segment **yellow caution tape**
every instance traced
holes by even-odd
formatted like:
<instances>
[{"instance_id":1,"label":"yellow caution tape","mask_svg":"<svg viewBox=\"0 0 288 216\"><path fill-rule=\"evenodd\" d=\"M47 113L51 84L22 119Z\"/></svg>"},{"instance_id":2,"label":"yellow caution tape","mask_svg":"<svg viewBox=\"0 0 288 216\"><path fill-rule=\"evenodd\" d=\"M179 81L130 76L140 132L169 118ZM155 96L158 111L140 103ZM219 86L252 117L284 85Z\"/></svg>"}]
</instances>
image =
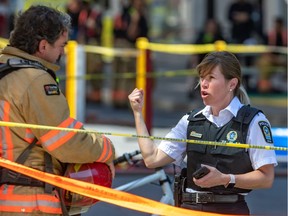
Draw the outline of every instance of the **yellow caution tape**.
<instances>
[{"instance_id":1,"label":"yellow caution tape","mask_svg":"<svg viewBox=\"0 0 288 216\"><path fill-rule=\"evenodd\" d=\"M250 45L232 44L228 44L224 41L216 41L215 43L207 44L165 44L155 43L147 41L147 42L142 48L157 52L169 53L174 54L202 54L211 52L215 51L226 50L233 53L260 53L275 52L285 54L287 54L287 47L272 46L260 45ZM99 54L109 56L131 57L134 58L138 56L139 52L137 49L125 48L111 48L100 46L87 45L83 45L85 52ZM8 39L0 38L0 48L6 46L8 43Z\"/></svg>"},{"instance_id":2,"label":"yellow caution tape","mask_svg":"<svg viewBox=\"0 0 288 216\"><path fill-rule=\"evenodd\" d=\"M201 54L208 53L214 51L215 51L215 45L213 44L207 44L203 45L197 44L165 44L149 43L148 48L148 49L152 51L159 52L175 54Z\"/></svg>"},{"instance_id":3,"label":"yellow caution tape","mask_svg":"<svg viewBox=\"0 0 288 216\"><path fill-rule=\"evenodd\" d=\"M101 55L111 56L109 57L115 56L135 58L138 56L138 50L134 49L124 48L111 48L99 46L88 45L84 45L84 51L88 53L103 54Z\"/></svg>"},{"instance_id":4,"label":"yellow caution tape","mask_svg":"<svg viewBox=\"0 0 288 216\"><path fill-rule=\"evenodd\" d=\"M207 44L170 44L148 43L146 49L157 52L169 53L174 54L202 54L211 52L216 51L221 51L226 50L233 53L262 53L275 52L285 54L287 54L287 47L272 46L258 45L248 45L232 44L228 44L227 45L225 41L216 41L215 43Z\"/></svg>"},{"instance_id":5,"label":"yellow caution tape","mask_svg":"<svg viewBox=\"0 0 288 216\"><path fill-rule=\"evenodd\" d=\"M93 184L69 178L51 174L40 171L5 159L0 157L0 166L4 167L11 170L31 177L36 179L78 194L99 200L116 205L134 210L135 210L152 214L177 216L196 215L208 216L219 215L219 214L210 213L184 209L165 204L136 195Z\"/></svg>"},{"instance_id":6,"label":"yellow caution tape","mask_svg":"<svg viewBox=\"0 0 288 216\"><path fill-rule=\"evenodd\" d=\"M155 140L164 140L178 142L185 142L191 144L200 144L204 145L221 146L225 147L244 148L251 148L269 150L288 151L288 147L281 147L272 145L266 146L262 146L250 144L240 143L221 142L211 141L199 140L183 139L171 138L152 136L138 135L121 133L105 132L101 132L93 130L76 129L70 128L65 128L50 126L38 125L32 124L28 124L12 122L0 121L0 126L14 127L25 128L36 129L53 130L66 131L78 133L93 133L106 135L117 136L125 137L140 138L145 138Z\"/></svg>"}]
</instances>

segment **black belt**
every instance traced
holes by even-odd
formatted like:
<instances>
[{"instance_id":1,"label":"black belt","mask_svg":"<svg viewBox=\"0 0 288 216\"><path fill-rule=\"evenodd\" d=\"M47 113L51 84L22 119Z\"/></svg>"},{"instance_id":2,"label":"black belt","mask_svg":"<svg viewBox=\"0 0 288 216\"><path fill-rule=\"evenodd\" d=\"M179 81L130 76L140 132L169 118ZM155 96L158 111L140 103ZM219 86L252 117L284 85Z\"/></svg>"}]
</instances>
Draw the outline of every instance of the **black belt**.
<instances>
[{"instance_id":1,"label":"black belt","mask_svg":"<svg viewBox=\"0 0 288 216\"><path fill-rule=\"evenodd\" d=\"M239 195L235 194L231 195L224 195L209 193L182 193L182 202L191 203L234 203L239 201L243 201L245 200L243 195Z\"/></svg>"},{"instance_id":2,"label":"black belt","mask_svg":"<svg viewBox=\"0 0 288 216\"><path fill-rule=\"evenodd\" d=\"M15 172L11 170L6 169L1 167L0 170L0 185L5 184L16 185L27 186L40 187L44 187L45 185L45 183L43 182L28 176L23 175Z\"/></svg>"}]
</instances>

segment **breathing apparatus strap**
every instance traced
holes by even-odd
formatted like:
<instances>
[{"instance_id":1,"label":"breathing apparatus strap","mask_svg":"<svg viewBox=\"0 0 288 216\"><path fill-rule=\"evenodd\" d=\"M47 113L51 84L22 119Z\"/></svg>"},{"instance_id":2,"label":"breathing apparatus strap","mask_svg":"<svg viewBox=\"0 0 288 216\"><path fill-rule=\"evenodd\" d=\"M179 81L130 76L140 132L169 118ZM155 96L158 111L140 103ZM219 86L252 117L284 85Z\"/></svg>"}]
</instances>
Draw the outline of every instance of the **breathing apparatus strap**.
<instances>
[{"instance_id":1,"label":"breathing apparatus strap","mask_svg":"<svg viewBox=\"0 0 288 216\"><path fill-rule=\"evenodd\" d=\"M35 68L43 70L50 74L57 83L58 83L58 81L55 73L51 70L46 67L40 63L39 62L25 59L11 58L12 59L8 59L7 63L1 64L0 67L0 79L14 71L15 71L22 68Z\"/></svg>"},{"instance_id":2,"label":"breathing apparatus strap","mask_svg":"<svg viewBox=\"0 0 288 216\"><path fill-rule=\"evenodd\" d=\"M0 168L1 176L0 184L5 184L20 185L27 186L44 187L45 189L45 193L52 193L53 187L52 185L43 182L13 171L5 168ZM20 164L24 164L28 157L32 149L36 144L38 140L35 138L31 144L27 146L23 152L18 157L15 162ZM44 153L45 157L44 159L45 165L45 172L53 173L53 168L52 159L51 155L46 152Z\"/></svg>"},{"instance_id":3,"label":"breathing apparatus strap","mask_svg":"<svg viewBox=\"0 0 288 216\"><path fill-rule=\"evenodd\" d=\"M40 187L44 187L44 189L45 193L49 193L51 194L54 188L55 188L58 194L61 206L63 216L69 216L69 214L65 205L61 191L61 189L56 187L56 188L52 185L32 178L5 168L0 167L0 185L5 184L17 185L28 186ZM38 140L35 138L31 144L27 146L23 152L18 157L15 162L20 164L24 164L30 153L32 149L36 144ZM49 173L53 173L53 169L52 158L50 154L46 152L44 153L45 171L45 172Z\"/></svg>"}]
</instances>

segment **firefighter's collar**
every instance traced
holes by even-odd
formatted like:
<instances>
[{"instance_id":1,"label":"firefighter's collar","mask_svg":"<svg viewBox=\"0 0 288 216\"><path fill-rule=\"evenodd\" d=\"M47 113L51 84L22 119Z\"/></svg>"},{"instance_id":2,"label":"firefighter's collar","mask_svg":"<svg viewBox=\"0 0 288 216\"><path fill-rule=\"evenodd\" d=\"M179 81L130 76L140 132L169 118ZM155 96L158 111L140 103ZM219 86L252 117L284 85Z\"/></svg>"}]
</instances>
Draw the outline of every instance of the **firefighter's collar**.
<instances>
[{"instance_id":1,"label":"firefighter's collar","mask_svg":"<svg viewBox=\"0 0 288 216\"><path fill-rule=\"evenodd\" d=\"M35 56L29 54L17 48L11 46L7 46L2 50L2 54L12 55L17 57L26 59L36 61L40 63L47 68L55 72L59 70L60 68L60 66L49 62Z\"/></svg>"}]
</instances>

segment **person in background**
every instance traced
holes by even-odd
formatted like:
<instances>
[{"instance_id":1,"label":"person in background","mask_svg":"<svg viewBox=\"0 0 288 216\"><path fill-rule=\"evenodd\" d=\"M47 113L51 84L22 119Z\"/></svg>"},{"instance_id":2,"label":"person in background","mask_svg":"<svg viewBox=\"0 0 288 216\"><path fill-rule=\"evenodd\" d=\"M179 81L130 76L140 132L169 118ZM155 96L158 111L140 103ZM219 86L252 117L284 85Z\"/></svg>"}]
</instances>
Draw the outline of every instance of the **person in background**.
<instances>
[{"instance_id":1,"label":"person in background","mask_svg":"<svg viewBox=\"0 0 288 216\"><path fill-rule=\"evenodd\" d=\"M257 91L260 93L269 93L282 91L283 92L287 91L287 54L281 54L281 52L270 52L268 53L264 53L258 60L257 64L260 74ZM284 20L280 17L275 17L273 21L273 28L269 30L266 36L265 44L276 47L287 47L287 28L285 27ZM275 76L278 68L283 66L284 70L277 83L273 85L271 80L274 74Z\"/></svg>"},{"instance_id":2,"label":"person in background","mask_svg":"<svg viewBox=\"0 0 288 216\"><path fill-rule=\"evenodd\" d=\"M145 1L139 0L130 0L127 6L123 3L122 13L118 16L116 16L114 23L114 46L117 48L135 48L135 44L138 37L148 37L148 22L146 16L146 8ZM122 73L136 73L136 58L127 57L123 56L124 57L116 57L114 60L114 70L116 74L121 76L113 79L113 103L115 107L120 108L126 108L128 104L126 99L129 94L135 86L135 78L131 78L121 77Z\"/></svg>"},{"instance_id":3,"label":"person in background","mask_svg":"<svg viewBox=\"0 0 288 216\"><path fill-rule=\"evenodd\" d=\"M79 33L78 42L82 44L96 46L101 46L101 38L103 27L103 18L108 7L108 1L106 0L105 3L101 4L97 2L93 3L90 1L86 0L82 2L82 9L79 16ZM103 67L104 63L102 59L104 57L98 53L88 52L86 55L86 69L88 75L91 75L92 79L87 81L87 101L92 102L101 103L101 93L103 85L103 79L98 79L103 73Z\"/></svg>"},{"instance_id":4,"label":"person in background","mask_svg":"<svg viewBox=\"0 0 288 216\"><path fill-rule=\"evenodd\" d=\"M78 40L79 32L79 17L82 6L82 4L81 0L69 0L67 3L66 7L66 11L67 13L71 18L71 29L69 33L69 39L72 40Z\"/></svg>"},{"instance_id":5,"label":"person in background","mask_svg":"<svg viewBox=\"0 0 288 216\"><path fill-rule=\"evenodd\" d=\"M194 43L195 44L212 44L217 41L222 40L226 41L222 33L222 29L219 24L215 19L209 19L205 22L205 26L204 29L200 31ZM196 88L198 81L194 78L197 76L191 76L187 78L188 94L188 98L192 98L196 96L196 93L198 96L198 91L195 91L195 86ZM202 61L206 54L195 54L197 55L192 55L189 61L188 66L189 69L193 69Z\"/></svg>"},{"instance_id":6,"label":"person in background","mask_svg":"<svg viewBox=\"0 0 288 216\"><path fill-rule=\"evenodd\" d=\"M68 35L71 24L71 19L68 14L59 11L55 9L40 5L31 7L17 17L14 29L11 33L9 44L1 51L0 64L15 62L26 62L35 67L18 68L2 78L0 82L0 120L4 121L78 129L83 129L83 124L70 116L68 104L58 85L55 72L59 69L57 63L64 54L64 48L68 40ZM114 154L114 147L111 141L104 135L87 133L79 133L63 131L3 127L0 131L1 142L0 149L0 156L11 161L18 161L24 151L28 149L30 145L34 145L23 164L28 167L34 168L43 171L49 171L59 175L64 175L63 163L86 163L99 162L108 164L114 177L115 172L113 164ZM22 175L16 175L6 181L6 169L1 167L0 200L1 216L24 215L62 215L64 208L60 205L61 195L52 187L46 188L47 184ZM18 181L19 178L26 181Z\"/></svg>"},{"instance_id":7,"label":"person in background","mask_svg":"<svg viewBox=\"0 0 288 216\"><path fill-rule=\"evenodd\" d=\"M174 199L181 207L196 210L223 214L248 215L249 209L245 199L246 195L253 189L268 188L272 186L274 179L274 168L277 164L275 151L252 148L244 148L209 145L209 141L225 143L244 143L262 146L273 146L273 140L270 123L261 111L249 106L249 99L246 92L241 83L241 70L239 62L234 55L226 51L208 53L197 67L200 79L199 84L201 89L200 93L205 107L200 109L196 109L184 115L173 129L167 134L165 138L178 139L186 139L200 141L204 144L190 144L183 142L164 140L157 146L151 139L138 137L138 143L145 163L148 168L155 168L164 166L171 163L181 166L185 157L187 156L187 174L183 171L183 180L180 185L179 195L175 190L180 200ZM129 100L134 115L137 134L141 136L149 136L142 114L144 91L136 88L129 96ZM206 167L209 173L200 179L193 177L193 173L201 167Z\"/></svg>"},{"instance_id":8,"label":"person in background","mask_svg":"<svg viewBox=\"0 0 288 216\"><path fill-rule=\"evenodd\" d=\"M230 6L228 10L228 18L231 24L231 42L234 43L242 44L252 36L254 26L252 18L252 14L254 9L252 4L248 1L244 0L235 0Z\"/></svg>"},{"instance_id":9,"label":"person in background","mask_svg":"<svg viewBox=\"0 0 288 216\"><path fill-rule=\"evenodd\" d=\"M253 14L255 11L254 3L253 5L250 1L244 0L235 0L230 6L228 10L228 19L231 25L230 38L229 42L235 44L244 44L242 45L256 44L257 42L255 35L257 33L256 29L254 25ZM250 55L236 55L239 60L243 66L248 67L253 66L255 62L255 58ZM253 91L253 86L250 85L251 81L251 76L243 73L243 84L248 92Z\"/></svg>"}]
</instances>

